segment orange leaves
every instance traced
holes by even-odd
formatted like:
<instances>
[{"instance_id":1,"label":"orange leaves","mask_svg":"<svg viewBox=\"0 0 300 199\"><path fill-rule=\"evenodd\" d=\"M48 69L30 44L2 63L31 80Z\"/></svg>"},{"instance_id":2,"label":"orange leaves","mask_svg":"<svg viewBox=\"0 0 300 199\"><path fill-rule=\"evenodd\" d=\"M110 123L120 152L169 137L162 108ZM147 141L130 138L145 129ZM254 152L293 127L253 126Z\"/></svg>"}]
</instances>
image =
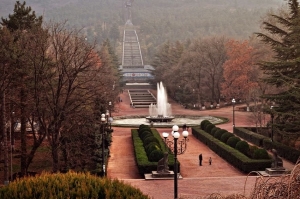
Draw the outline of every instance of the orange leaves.
<instances>
[{"instance_id":1,"label":"orange leaves","mask_svg":"<svg viewBox=\"0 0 300 199\"><path fill-rule=\"evenodd\" d=\"M249 46L248 41L238 42L240 41L231 40L225 44L228 60L223 64L224 73L223 71L224 82L222 85L222 94L227 98L236 98L245 99L251 89L257 86L256 79L252 79L252 74L254 69L255 71L253 56L254 52L253 47Z\"/></svg>"}]
</instances>

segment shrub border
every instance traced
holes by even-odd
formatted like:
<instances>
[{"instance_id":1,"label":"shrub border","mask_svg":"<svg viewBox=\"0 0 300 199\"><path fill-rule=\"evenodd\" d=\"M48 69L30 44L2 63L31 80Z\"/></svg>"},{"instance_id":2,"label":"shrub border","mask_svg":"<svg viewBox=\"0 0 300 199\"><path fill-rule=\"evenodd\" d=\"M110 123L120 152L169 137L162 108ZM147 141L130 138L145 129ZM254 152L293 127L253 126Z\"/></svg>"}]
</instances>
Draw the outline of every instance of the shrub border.
<instances>
[{"instance_id":1,"label":"shrub border","mask_svg":"<svg viewBox=\"0 0 300 199\"><path fill-rule=\"evenodd\" d=\"M264 170L267 168L271 167L272 161L271 159L257 160L251 159L237 150L231 147L219 140L215 138L211 135L200 129L200 127L193 127L192 130L192 134L199 140L205 144L212 150L217 154L239 170L245 173L249 173L252 171L259 171Z\"/></svg>"},{"instance_id":2,"label":"shrub border","mask_svg":"<svg viewBox=\"0 0 300 199\"><path fill-rule=\"evenodd\" d=\"M131 129L131 132L134 149L135 158L137 165L139 173L142 176L147 173L152 173L152 171L156 171L157 169L157 162L150 162L148 159L146 152L144 148L143 143L138 134L138 129ZM174 154L172 154L171 150L166 146L163 140L160 135L156 129L151 129L152 134L153 132L154 137L158 138L159 143L163 152L169 152L168 161L169 170L174 170ZM180 172L180 162L178 162L178 172Z\"/></svg>"},{"instance_id":3,"label":"shrub border","mask_svg":"<svg viewBox=\"0 0 300 199\"><path fill-rule=\"evenodd\" d=\"M262 147L267 150L276 149L278 155L290 161L295 164L300 156L300 151L296 149L275 141L272 142L270 138L259 134L249 130L244 127L237 127L235 128L234 129L234 134L258 146Z\"/></svg>"}]
</instances>

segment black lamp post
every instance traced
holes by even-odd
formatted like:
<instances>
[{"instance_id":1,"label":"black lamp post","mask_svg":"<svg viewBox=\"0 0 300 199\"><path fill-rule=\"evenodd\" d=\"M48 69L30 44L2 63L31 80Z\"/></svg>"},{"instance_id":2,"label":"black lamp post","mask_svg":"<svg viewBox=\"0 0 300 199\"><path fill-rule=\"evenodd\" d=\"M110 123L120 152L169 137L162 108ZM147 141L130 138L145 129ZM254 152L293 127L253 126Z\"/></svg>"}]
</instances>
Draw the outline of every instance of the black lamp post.
<instances>
[{"instance_id":1,"label":"black lamp post","mask_svg":"<svg viewBox=\"0 0 300 199\"><path fill-rule=\"evenodd\" d=\"M104 144L105 128L105 123L106 121L105 114L101 114L102 131L102 162L103 176L105 176L105 149Z\"/></svg>"},{"instance_id":2,"label":"black lamp post","mask_svg":"<svg viewBox=\"0 0 300 199\"><path fill-rule=\"evenodd\" d=\"M271 111L271 126L272 124L271 129L271 141L273 142L274 129L274 125L273 125L274 123L274 119L273 106L270 107Z\"/></svg>"},{"instance_id":3,"label":"black lamp post","mask_svg":"<svg viewBox=\"0 0 300 199\"><path fill-rule=\"evenodd\" d=\"M174 153L174 198L177 199L178 197L178 173L177 156L184 153L187 147L187 143L188 131L183 131L182 134L184 138L184 139L179 141L179 146L177 145L178 143L178 138L180 137L180 133L178 132L179 128L176 124L172 128L173 141L170 141L167 139L169 135L169 133L162 133L164 140L166 144ZM173 148L175 149L172 149Z\"/></svg>"},{"instance_id":4,"label":"black lamp post","mask_svg":"<svg viewBox=\"0 0 300 199\"><path fill-rule=\"evenodd\" d=\"M232 101L233 109L233 131L234 133L235 123L235 105L236 101L233 97Z\"/></svg>"}]
</instances>

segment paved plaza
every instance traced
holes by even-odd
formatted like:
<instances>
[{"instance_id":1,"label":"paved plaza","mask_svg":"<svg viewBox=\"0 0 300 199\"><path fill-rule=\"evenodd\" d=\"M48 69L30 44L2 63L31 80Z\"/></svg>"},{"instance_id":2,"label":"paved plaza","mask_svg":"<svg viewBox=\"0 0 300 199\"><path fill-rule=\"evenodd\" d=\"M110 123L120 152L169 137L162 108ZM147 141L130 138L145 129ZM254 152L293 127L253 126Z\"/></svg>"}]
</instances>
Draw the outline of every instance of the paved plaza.
<instances>
[{"instance_id":1,"label":"paved plaza","mask_svg":"<svg viewBox=\"0 0 300 199\"><path fill-rule=\"evenodd\" d=\"M231 194L241 194L248 196L253 188L256 180L257 176L248 176L233 167L207 147L207 146L199 141L191 134L191 130L189 130L190 134L186 152L177 157L181 164L181 174L183 178L178 181L178 197L194 199L204 198L214 193L218 193L224 196ZM107 175L111 178L117 178L138 188L144 193L155 199L169 199L174 198L174 180L146 180L139 175L134 157L132 140L131 139L131 127L112 127L114 128L111 150L108 166ZM211 116L224 117L229 119L229 123L217 125L220 127L232 132L232 107L226 107L210 110L201 110L201 111L185 109L180 105L170 100L172 107L172 111L174 115L205 116ZM112 116L139 116L148 114L148 108L132 108L130 105L130 100L126 91L119 95L123 101L117 104ZM254 126L251 112L235 111L235 122L236 126ZM284 167L291 170L294 166L293 164L284 160ZM198 157L201 152L203 155L203 166L199 166ZM171 128L156 128L160 132L171 132ZM212 157L212 165L208 164L209 157Z\"/></svg>"}]
</instances>

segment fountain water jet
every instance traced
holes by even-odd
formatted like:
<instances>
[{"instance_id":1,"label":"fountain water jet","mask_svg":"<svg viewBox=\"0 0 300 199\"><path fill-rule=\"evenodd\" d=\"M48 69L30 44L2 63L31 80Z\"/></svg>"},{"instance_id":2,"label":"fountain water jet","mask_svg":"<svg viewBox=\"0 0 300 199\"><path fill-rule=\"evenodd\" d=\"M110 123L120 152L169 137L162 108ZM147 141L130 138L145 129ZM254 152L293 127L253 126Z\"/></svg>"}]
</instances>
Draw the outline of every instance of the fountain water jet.
<instances>
[{"instance_id":1,"label":"fountain water jet","mask_svg":"<svg viewBox=\"0 0 300 199\"><path fill-rule=\"evenodd\" d=\"M172 118L171 104L168 103L167 94L162 82L158 83L157 84L157 102L158 103L149 105L149 115L151 116L146 117L147 120L151 122L169 122L173 120L174 118L173 116Z\"/></svg>"}]
</instances>

